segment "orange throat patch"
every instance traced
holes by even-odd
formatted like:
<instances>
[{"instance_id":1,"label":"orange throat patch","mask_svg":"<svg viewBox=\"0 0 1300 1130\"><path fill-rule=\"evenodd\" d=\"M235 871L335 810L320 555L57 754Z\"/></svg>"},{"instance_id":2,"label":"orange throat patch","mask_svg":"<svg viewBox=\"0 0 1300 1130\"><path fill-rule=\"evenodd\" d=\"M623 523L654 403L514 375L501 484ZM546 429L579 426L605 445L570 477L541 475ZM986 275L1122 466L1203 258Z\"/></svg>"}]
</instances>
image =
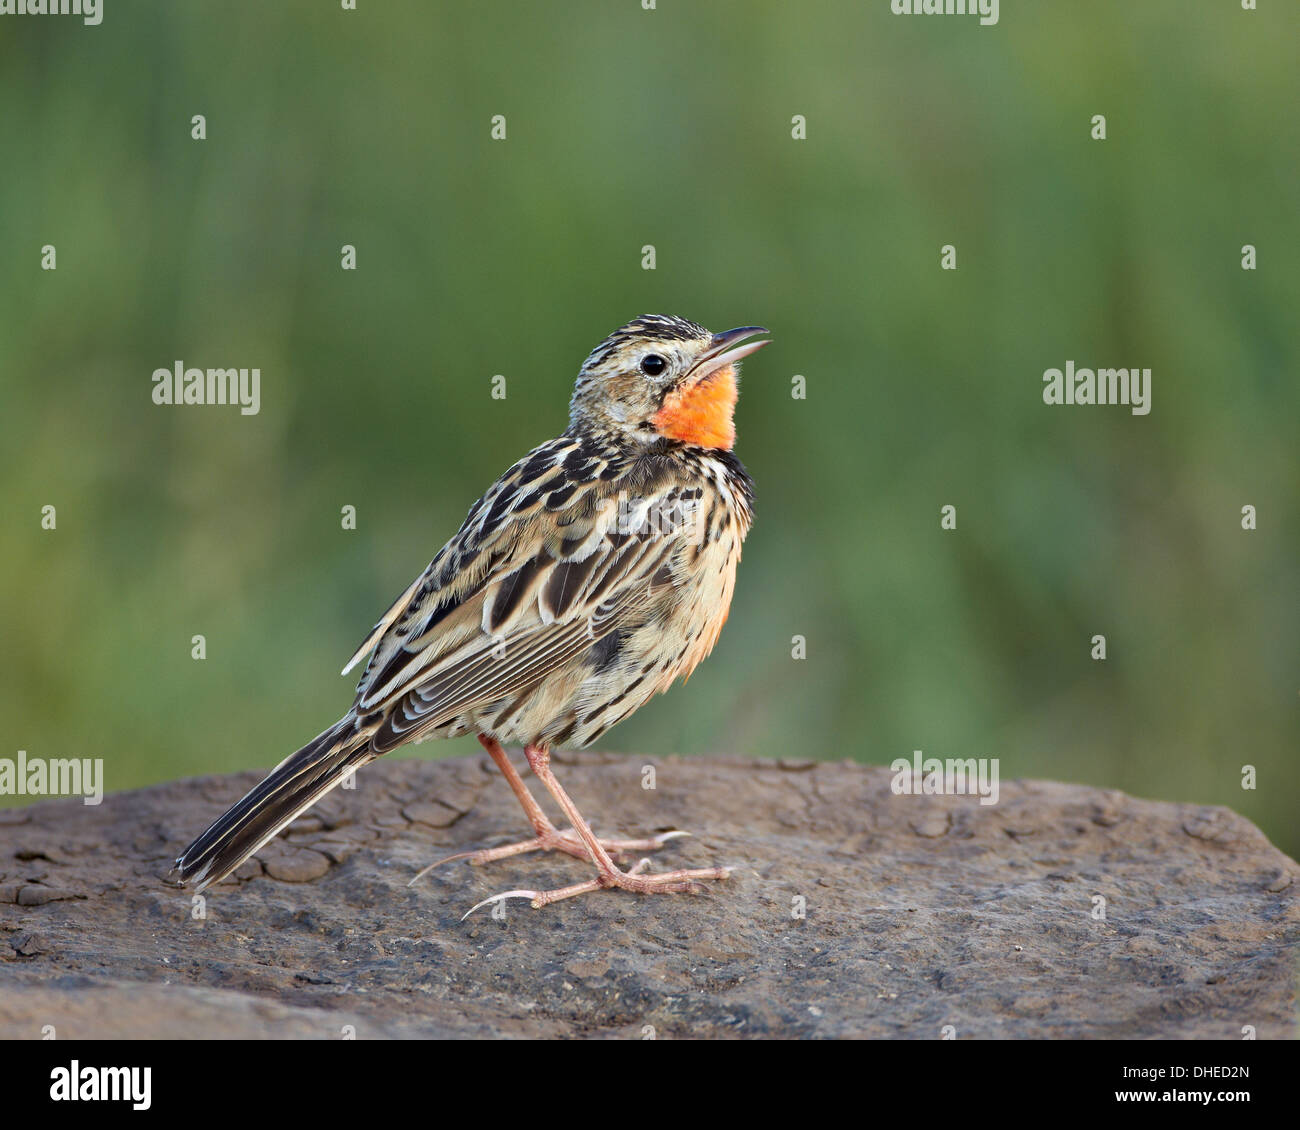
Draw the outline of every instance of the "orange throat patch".
<instances>
[{"instance_id":1,"label":"orange throat patch","mask_svg":"<svg viewBox=\"0 0 1300 1130\"><path fill-rule=\"evenodd\" d=\"M738 399L738 387L734 366L728 365L684 388L677 389L668 394L661 408L651 419L662 435L672 439L701 446L730 450L735 442L734 410Z\"/></svg>"}]
</instances>

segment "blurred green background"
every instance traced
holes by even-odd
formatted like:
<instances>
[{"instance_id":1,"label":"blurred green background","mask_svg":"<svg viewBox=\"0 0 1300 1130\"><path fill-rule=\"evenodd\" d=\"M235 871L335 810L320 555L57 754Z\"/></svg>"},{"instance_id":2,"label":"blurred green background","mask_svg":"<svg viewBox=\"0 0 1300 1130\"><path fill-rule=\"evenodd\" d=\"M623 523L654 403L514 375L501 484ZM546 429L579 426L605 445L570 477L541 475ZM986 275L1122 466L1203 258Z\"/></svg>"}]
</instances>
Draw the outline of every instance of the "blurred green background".
<instances>
[{"instance_id":1,"label":"blurred green background","mask_svg":"<svg viewBox=\"0 0 1300 1130\"><path fill-rule=\"evenodd\" d=\"M714 328L763 323L776 342L747 364L737 450L757 480L758 508L730 621L715 654L690 681L602 739L603 749L804 758L1001 757L1002 774L1082 781L1158 798L1231 805L1300 855L1297 665L1297 251L1300 247L1297 6L1175 2L1003 3L1000 22L891 15L888 0L821 3L600 0L561 4L397 2L106 3L102 26L52 16L0 18L0 502L3 506L1 755L105 757L109 788L273 764L348 708L353 682L336 673L375 619L458 526L473 499L521 453L564 429L572 376L595 342L638 312L680 313ZM1153 368L1153 412L1043 405L1041 375L1066 363ZM175 362L261 368L261 412L153 405L151 373ZM468 740L419 747L413 757L477 751ZM939 270L941 245L957 246L958 270ZM340 270L341 245L357 246L358 270ZM208 140L190 140L192 114L206 115ZM940 530L942 505L957 506L958 530ZM1240 269L1245 243L1258 246L1259 270ZM57 505L57 532L39 528L44 504ZM40 270L42 245L57 246L57 271ZM1095 113L1107 115L1108 140L1089 138ZM506 115L508 140L489 138L494 114ZM1257 506L1259 529L1241 530L1244 504ZM1109 659L1089 658L1096 633L1107 636ZM207 636L207 660L190 659L193 635ZM358 508L358 530L341 529L342 506ZM807 377L807 400L791 399L792 375ZM1258 790L1241 789L1245 764L1258 767ZM642 245L656 246L657 270L641 269ZM794 114L807 117L807 141L791 139ZM492 399L492 375L507 376L508 397ZM792 636L807 637L807 659L791 659Z\"/></svg>"}]
</instances>

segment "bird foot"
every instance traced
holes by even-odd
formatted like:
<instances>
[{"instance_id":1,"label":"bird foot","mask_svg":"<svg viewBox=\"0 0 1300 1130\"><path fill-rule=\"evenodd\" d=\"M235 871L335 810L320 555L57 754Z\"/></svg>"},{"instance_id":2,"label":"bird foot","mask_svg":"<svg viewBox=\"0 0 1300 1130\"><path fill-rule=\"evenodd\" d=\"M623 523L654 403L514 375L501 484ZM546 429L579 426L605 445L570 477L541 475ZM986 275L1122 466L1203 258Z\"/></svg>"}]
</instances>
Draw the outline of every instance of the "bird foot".
<instances>
[{"instance_id":1,"label":"bird foot","mask_svg":"<svg viewBox=\"0 0 1300 1130\"><path fill-rule=\"evenodd\" d=\"M415 875L408 885L412 885L430 871L446 863L464 859L472 865L480 865L521 854L537 851L561 851L578 859L591 862L591 855L573 828L558 830L551 827L542 829L533 838L493 848L453 854L428 865ZM649 838L633 839L598 839L599 843L613 859L621 860L626 852L640 852L657 850L670 840L690 836L689 831L673 830Z\"/></svg>"},{"instance_id":2,"label":"bird foot","mask_svg":"<svg viewBox=\"0 0 1300 1130\"><path fill-rule=\"evenodd\" d=\"M698 880L719 880L728 878L733 868L719 867L683 870L649 874L644 873L652 861L646 857L627 871L602 868L597 877L588 881L549 891L517 890L500 893L479 902L462 916L462 921L482 907L513 898L528 899L535 909L555 902L604 889L617 888L641 894L684 892L697 893L700 889Z\"/></svg>"}]
</instances>

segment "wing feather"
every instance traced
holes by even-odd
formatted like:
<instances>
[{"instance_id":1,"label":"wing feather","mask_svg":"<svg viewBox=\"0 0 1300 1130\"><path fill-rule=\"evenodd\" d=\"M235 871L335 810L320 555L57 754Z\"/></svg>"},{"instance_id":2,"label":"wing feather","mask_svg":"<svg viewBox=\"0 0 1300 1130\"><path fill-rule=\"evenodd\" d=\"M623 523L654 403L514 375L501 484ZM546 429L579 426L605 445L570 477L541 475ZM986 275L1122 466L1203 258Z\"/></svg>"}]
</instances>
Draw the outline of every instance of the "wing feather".
<instances>
[{"instance_id":1,"label":"wing feather","mask_svg":"<svg viewBox=\"0 0 1300 1130\"><path fill-rule=\"evenodd\" d=\"M384 712L387 718L372 743L377 753L451 723L462 714L527 692L643 612L671 576L662 566L679 546L671 539L640 540L606 536L580 561L557 556L535 536L531 541L532 554L503 577L492 578L467 600L456 616L462 630L456 634L440 631L416 653L400 645L358 703L359 713ZM477 611L477 631L470 625Z\"/></svg>"}]
</instances>

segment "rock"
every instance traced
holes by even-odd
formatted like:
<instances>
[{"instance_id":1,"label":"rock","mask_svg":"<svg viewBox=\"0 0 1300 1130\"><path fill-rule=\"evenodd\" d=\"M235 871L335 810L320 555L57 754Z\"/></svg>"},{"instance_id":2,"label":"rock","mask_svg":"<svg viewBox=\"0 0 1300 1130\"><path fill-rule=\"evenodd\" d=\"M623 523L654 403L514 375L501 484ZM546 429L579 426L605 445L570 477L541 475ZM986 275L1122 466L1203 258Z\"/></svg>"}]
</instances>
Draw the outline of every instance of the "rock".
<instances>
[{"instance_id":1,"label":"rock","mask_svg":"<svg viewBox=\"0 0 1300 1130\"><path fill-rule=\"evenodd\" d=\"M331 860L326 853L305 848L288 846L281 840L266 845L259 854L267 874L279 881L293 883L305 883L322 877L330 870Z\"/></svg>"},{"instance_id":2,"label":"rock","mask_svg":"<svg viewBox=\"0 0 1300 1130\"><path fill-rule=\"evenodd\" d=\"M950 1024L958 1037L1238 1038L1247 1024L1262 1038L1295 1036L1294 966L1300 949L1300 869L1246 820L1224 809L1137 800L1119 793L1040 781L1003 782L999 804L982 807L976 798L893 795L888 770L826 763L592 756L557 759L557 774L603 835L689 828L654 856L653 869L733 863L733 877L692 897L601 892L534 911L522 901L460 921L468 907L496 891L569 885L590 872L570 856L518 856L479 868L453 861L408 887L416 870L438 857L522 838L529 832L512 794L486 758L383 761L361 771L355 790L339 790L224 883L198 896L163 885L174 855L259 775L182 781L107 797L98 808L71 801L46 801L0 821L0 1038L37 1038L51 1025L60 1038L207 1037L936 1037ZM641 788L645 766L654 765L656 789Z\"/></svg>"}]
</instances>

